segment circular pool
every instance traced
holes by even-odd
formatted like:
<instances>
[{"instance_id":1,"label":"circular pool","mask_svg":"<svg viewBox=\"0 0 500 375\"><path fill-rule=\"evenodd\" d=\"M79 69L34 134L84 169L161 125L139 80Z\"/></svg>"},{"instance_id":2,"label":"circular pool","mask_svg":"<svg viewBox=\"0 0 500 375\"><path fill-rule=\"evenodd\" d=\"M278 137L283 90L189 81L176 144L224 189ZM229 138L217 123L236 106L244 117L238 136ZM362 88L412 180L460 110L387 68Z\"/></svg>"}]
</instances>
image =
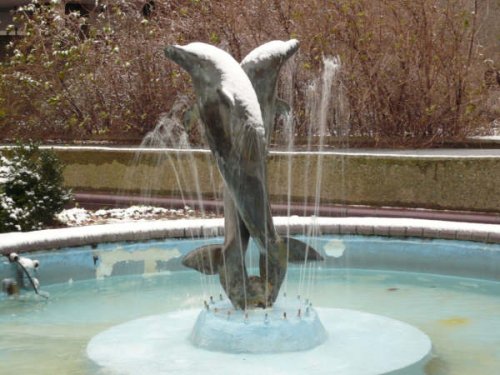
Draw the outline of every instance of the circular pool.
<instances>
[{"instance_id":1,"label":"circular pool","mask_svg":"<svg viewBox=\"0 0 500 375\"><path fill-rule=\"evenodd\" d=\"M336 235L308 238L327 257L324 262L291 267L281 291L289 298L307 298L319 309L350 309L398 320L418 328L431 338L433 345L432 357L425 372L432 375L450 374L495 373L500 366L500 279L499 267L500 245L466 241L431 240L427 239L351 236ZM101 244L96 247L62 249L56 252L37 252L29 255L41 261L39 276L43 291L50 293L50 300L40 299L27 292L18 298L4 297L0 300L0 373L74 374L109 373L93 364L86 356L87 345L94 336L114 326L148 316L203 308L203 302L221 294L218 278L185 270L180 263L180 257L206 240L169 240L134 243ZM250 248L248 261L250 269L255 265L255 249ZM3 264L0 269L1 276L7 273L8 265ZM218 242L222 240L215 238L209 241Z\"/></svg>"}]
</instances>

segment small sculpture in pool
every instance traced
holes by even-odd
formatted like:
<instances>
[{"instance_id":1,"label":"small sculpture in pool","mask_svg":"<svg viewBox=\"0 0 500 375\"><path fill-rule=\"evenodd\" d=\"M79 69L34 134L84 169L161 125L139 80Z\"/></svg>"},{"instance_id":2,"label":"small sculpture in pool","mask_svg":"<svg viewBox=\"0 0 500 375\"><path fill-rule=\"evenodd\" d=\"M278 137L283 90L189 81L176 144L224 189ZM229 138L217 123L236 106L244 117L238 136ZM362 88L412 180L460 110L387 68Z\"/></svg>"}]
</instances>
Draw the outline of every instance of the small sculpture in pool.
<instances>
[{"instance_id":1,"label":"small sculpture in pool","mask_svg":"<svg viewBox=\"0 0 500 375\"><path fill-rule=\"evenodd\" d=\"M273 41L265 44L252 51L239 65L231 55L216 47L203 43L192 43L185 46L172 45L165 49L166 56L178 64L190 74L195 90L199 115L204 125L207 140L225 184L224 190L225 244L204 246L189 253L183 260L183 264L206 274L219 274L221 285L235 308L242 309L272 306L276 300L287 269L287 263L323 259L318 252L299 240L279 236L273 224L267 188L267 144L271 134L277 107L284 104L276 100L276 89L279 72L285 61L298 50L298 41ZM245 264L245 256L250 236L260 249L259 276L249 276Z\"/></svg>"},{"instance_id":2,"label":"small sculpture in pool","mask_svg":"<svg viewBox=\"0 0 500 375\"><path fill-rule=\"evenodd\" d=\"M20 256L16 253L13 252L5 255L8 259L10 264L12 264L15 277L11 278L2 279L2 291L9 295L17 295L20 293L20 289L34 290L36 294L44 296L46 295L40 294L39 288L40 284L37 278L35 278L33 273L39 268L39 261Z\"/></svg>"}]
</instances>

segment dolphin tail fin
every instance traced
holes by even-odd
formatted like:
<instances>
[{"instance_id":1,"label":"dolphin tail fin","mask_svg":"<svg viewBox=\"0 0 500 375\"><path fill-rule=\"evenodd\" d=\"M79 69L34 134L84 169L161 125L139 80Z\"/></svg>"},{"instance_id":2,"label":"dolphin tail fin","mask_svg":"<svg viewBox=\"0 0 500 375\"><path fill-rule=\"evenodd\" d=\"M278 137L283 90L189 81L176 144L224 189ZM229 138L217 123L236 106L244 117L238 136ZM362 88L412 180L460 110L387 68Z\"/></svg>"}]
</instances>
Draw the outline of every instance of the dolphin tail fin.
<instances>
[{"instance_id":1,"label":"dolphin tail fin","mask_svg":"<svg viewBox=\"0 0 500 375\"><path fill-rule=\"evenodd\" d=\"M223 257L222 253L223 245L221 244L212 244L200 247L192 251L185 256L182 261L182 264L187 267L192 268L202 273L209 275L214 275L219 272L219 268L223 263Z\"/></svg>"},{"instance_id":2,"label":"dolphin tail fin","mask_svg":"<svg viewBox=\"0 0 500 375\"><path fill-rule=\"evenodd\" d=\"M313 261L319 261L324 260L323 256L313 248L309 245L303 242L293 238L289 237L284 237L283 239L287 245L289 250L289 257L288 261L294 263L298 263L306 261L304 260Z\"/></svg>"}]
</instances>

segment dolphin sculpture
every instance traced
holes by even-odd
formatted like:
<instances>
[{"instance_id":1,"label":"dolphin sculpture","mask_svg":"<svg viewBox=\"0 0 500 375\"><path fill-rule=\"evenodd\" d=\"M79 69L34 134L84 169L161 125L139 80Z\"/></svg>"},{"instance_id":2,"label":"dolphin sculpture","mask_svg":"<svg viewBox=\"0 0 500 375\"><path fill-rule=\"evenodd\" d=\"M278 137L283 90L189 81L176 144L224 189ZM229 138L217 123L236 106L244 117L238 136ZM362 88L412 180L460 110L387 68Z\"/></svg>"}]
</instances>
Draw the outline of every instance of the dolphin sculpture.
<instances>
[{"instance_id":1,"label":"dolphin sculpture","mask_svg":"<svg viewBox=\"0 0 500 375\"><path fill-rule=\"evenodd\" d=\"M295 38L286 42L277 40L266 43L251 51L242 61L240 65L249 78L256 93L261 110L266 137L266 142L269 143L273 131L276 113L284 114L290 110L288 104L276 97L277 85L280 70L284 64L299 48L299 43ZM218 263L223 246L241 247L239 253L245 255L250 235L243 222L227 189L224 188L223 195L224 199L225 237L224 245L213 245L203 246L191 252L183 261L184 266L196 269L206 274L214 274L219 272L212 267ZM190 110L192 116L199 117L198 107ZM246 272L246 270L239 270L235 272ZM214 263L213 257L219 258Z\"/></svg>"},{"instance_id":2,"label":"dolphin sculpture","mask_svg":"<svg viewBox=\"0 0 500 375\"><path fill-rule=\"evenodd\" d=\"M201 119L205 126L207 140L225 184L225 212L226 222L229 226L224 246L212 245L196 250L193 255L188 254L184 263L204 273L219 274L222 287L235 307L242 308L271 306L276 299L287 268L287 260L322 259L318 253L300 241L280 237L274 227L268 198L266 158L267 154L266 134L258 98L248 76L240 65L227 53L213 46L202 43L192 43L185 46L172 45L165 49L166 56L176 62L191 75ZM250 235L260 248L259 272L261 276L248 277L244 257Z\"/></svg>"},{"instance_id":3,"label":"dolphin sculpture","mask_svg":"<svg viewBox=\"0 0 500 375\"><path fill-rule=\"evenodd\" d=\"M288 104L276 97L277 85L280 70L284 64L299 49L299 43L295 38L288 41L281 41L277 40L266 43L256 48L245 57L240 64L250 80L256 93L261 110L266 137L268 145L273 131L276 115L289 113L290 109ZM241 252L245 254L250 235L237 212L236 208L227 188L223 189L225 220L225 245L233 243L242 247ZM224 245L207 245L193 251L183 260L183 264L207 274L218 273L212 268L216 263L208 255L217 256L222 249ZM187 112L186 122L190 124L199 118L199 111L196 105Z\"/></svg>"}]
</instances>

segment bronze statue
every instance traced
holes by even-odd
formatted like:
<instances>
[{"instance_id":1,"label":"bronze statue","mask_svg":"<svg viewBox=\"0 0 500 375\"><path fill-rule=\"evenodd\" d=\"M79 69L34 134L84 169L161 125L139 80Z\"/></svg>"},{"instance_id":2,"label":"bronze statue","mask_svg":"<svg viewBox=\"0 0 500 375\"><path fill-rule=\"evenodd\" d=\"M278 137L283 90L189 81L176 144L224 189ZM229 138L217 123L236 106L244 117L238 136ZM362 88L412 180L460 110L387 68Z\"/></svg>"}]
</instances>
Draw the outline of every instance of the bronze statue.
<instances>
[{"instance_id":1,"label":"bronze statue","mask_svg":"<svg viewBox=\"0 0 500 375\"><path fill-rule=\"evenodd\" d=\"M213 46L202 43L194 43L184 46L168 46L165 51L166 56L176 62L191 75L196 94L200 117L206 129L205 134L225 184L224 197L225 227L225 240L223 245L209 245L195 250L186 256L183 263L187 266L207 274L219 274L221 284L233 305L241 309L272 306L277 297L287 269L287 261L321 260L322 258L316 251L300 241L278 236L273 223L267 189L267 144L274 120L276 103L276 83L281 65L298 49L298 41L293 40L286 42L275 41L262 46L251 52L240 65L227 53ZM260 276L248 276L245 264L245 255L250 235L254 239L260 250L259 268Z\"/></svg>"}]
</instances>

